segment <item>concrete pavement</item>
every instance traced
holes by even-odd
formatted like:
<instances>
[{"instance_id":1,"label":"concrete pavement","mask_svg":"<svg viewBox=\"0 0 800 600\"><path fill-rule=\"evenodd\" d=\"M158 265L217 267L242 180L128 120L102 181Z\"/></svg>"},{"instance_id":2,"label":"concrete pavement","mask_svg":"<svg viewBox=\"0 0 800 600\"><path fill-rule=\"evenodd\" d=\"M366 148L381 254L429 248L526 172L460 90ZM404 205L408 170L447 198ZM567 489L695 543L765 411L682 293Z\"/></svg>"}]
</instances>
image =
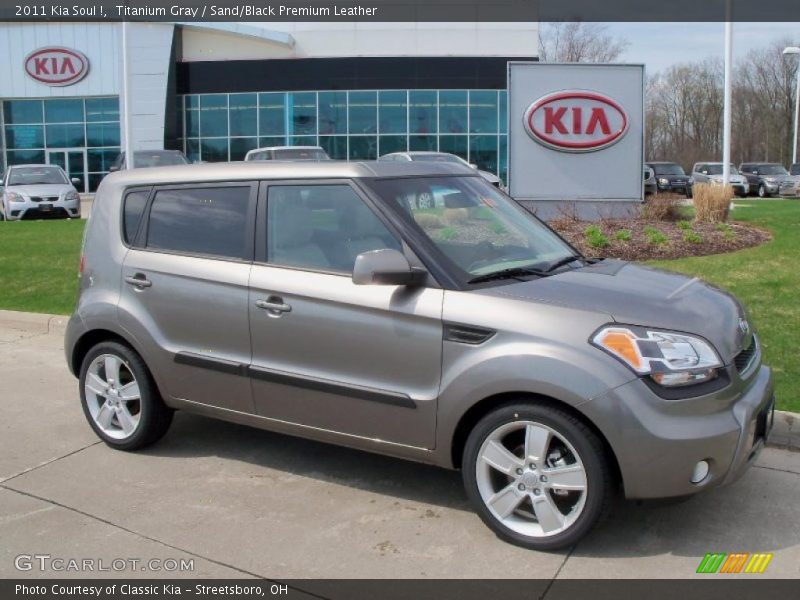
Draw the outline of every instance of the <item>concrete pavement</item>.
<instances>
[{"instance_id":1,"label":"concrete pavement","mask_svg":"<svg viewBox=\"0 0 800 600\"><path fill-rule=\"evenodd\" d=\"M87 576L93 573L18 571L14 566L17 555L47 554L67 559L194 560L193 572L159 572L124 569L118 575L128 577L162 576L303 578L316 577L561 578L692 577L705 552L771 552L775 554L763 577L800 577L800 563L800 454L770 448L738 483L676 505L620 503L612 517L571 551L547 554L522 550L497 540L469 508L457 473L178 413L172 428L163 441L141 453L115 452L96 440L80 410L76 381L67 371L62 351L63 318L0 312L0 577ZM94 572L97 577L116 573Z\"/></svg>"}]
</instances>

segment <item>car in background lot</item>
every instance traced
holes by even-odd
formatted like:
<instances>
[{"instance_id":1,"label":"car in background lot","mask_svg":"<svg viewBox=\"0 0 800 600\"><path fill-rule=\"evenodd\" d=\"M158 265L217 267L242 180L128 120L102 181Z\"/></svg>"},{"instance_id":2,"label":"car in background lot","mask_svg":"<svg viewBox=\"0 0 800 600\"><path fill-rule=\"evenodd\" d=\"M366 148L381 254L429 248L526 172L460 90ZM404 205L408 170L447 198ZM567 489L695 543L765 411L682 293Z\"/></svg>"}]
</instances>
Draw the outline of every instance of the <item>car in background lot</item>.
<instances>
[{"instance_id":1,"label":"car in background lot","mask_svg":"<svg viewBox=\"0 0 800 600\"><path fill-rule=\"evenodd\" d=\"M284 160L299 161L307 160L312 161L331 160L330 157L322 147L318 146L275 146L271 147L257 148L246 153L244 160L249 161Z\"/></svg>"},{"instance_id":2,"label":"car in background lot","mask_svg":"<svg viewBox=\"0 0 800 600\"><path fill-rule=\"evenodd\" d=\"M719 162L705 162L703 163L695 163L692 170L691 176L693 184L704 183L715 185L721 185L723 181L723 163ZM748 193L749 187L747 179L739 173L735 166L731 164L729 182L735 194L740 197L745 197Z\"/></svg>"},{"instance_id":3,"label":"car in background lot","mask_svg":"<svg viewBox=\"0 0 800 600\"><path fill-rule=\"evenodd\" d=\"M658 189L654 170L646 165L644 168L644 189L645 195L653 195L657 193Z\"/></svg>"},{"instance_id":4,"label":"car in background lot","mask_svg":"<svg viewBox=\"0 0 800 600\"><path fill-rule=\"evenodd\" d=\"M645 166L652 168L655 174L657 186L659 192L667 192L680 193L690 197L692 193L692 181L681 166L674 162L660 161L648 161Z\"/></svg>"},{"instance_id":5,"label":"car in background lot","mask_svg":"<svg viewBox=\"0 0 800 600\"><path fill-rule=\"evenodd\" d=\"M92 430L112 449L132 451L154 443L168 431L175 409L462 471L466 493L480 517L502 539L537 551L569 547L583 538L609 509L617 490L634 499L688 496L735 481L757 458L773 423L774 397L771 370L761 364L761 346L736 298L696 279L621 261L586 258L533 215L464 165L420 162L252 161L193 168L145 169L110 175L102 186L82 243L79 297L65 334L65 358L78 383L79 403ZM427 186L443 198L443 207L419 209L407 201L409 195Z\"/></svg>"},{"instance_id":6,"label":"car in background lot","mask_svg":"<svg viewBox=\"0 0 800 600\"><path fill-rule=\"evenodd\" d=\"M406 152L397 152L384 155L378 158L379 161L385 161L408 162L412 161L427 162L441 162L459 164L466 166L476 171L487 181L497 188L504 189L501 179L493 173L479 169L476 164L471 164L461 157L451 153L428 151L410 151Z\"/></svg>"},{"instance_id":7,"label":"car in background lot","mask_svg":"<svg viewBox=\"0 0 800 600\"><path fill-rule=\"evenodd\" d=\"M796 187L796 183L784 166L778 163L768 163L764 162L756 163L741 163L739 169L740 173L748 180L749 194L756 194L762 198L778 195L793 195Z\"/></svg>"},{"instance_id":8,"label":"car in background lot","mask_svg":"<svg viewBox=\"0 0 800 600\"><path fill-rule=\"evenodd\" d=\"M134 169L167 166L186 165L190 162L182 152L177 150L143 150L134 152ZM109 167L109 171L112 172L128 169L124 151L123 151L114 161Z\"/></svg>"},{"instance_id":9,"label":"car in background lot","mask_svg":"<svg viewBox=\"0 0 800 600\"><path fill-rule=\"evenodd\" d=\"M81 218L81 202L76 186L83 185L79 178L69 179L62 168L54 165L31 164L10 166L3 177L0 192L0 220L13 220L47 218Z\"/></svg>"}]
</instances>

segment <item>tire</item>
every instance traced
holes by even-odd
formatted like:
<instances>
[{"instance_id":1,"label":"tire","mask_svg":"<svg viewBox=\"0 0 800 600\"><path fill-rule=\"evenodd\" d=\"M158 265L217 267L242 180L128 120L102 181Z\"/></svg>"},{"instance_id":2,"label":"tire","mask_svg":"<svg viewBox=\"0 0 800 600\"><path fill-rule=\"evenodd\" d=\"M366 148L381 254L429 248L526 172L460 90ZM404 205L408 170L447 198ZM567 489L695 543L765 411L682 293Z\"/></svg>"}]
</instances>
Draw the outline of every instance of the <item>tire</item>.
<instances>
[{"instance_id":1,"label":"tire","mask_svg":"<svg viewBox=\"0 0 800 600\"><path fill-rule=\"evenodd\" d=\"M769 195L767 192L764 183L760 184L757 191L758 197L763 199L769 197Z\"/></svg>"},{"instance_id":2,"label":"tire","mask_svg":"<svg viewBox=\"0 0 800 600\"><path fill-rule=\"evenodd\" d=\"M91 427L100 438L112 448L128 451L141 449L159 440L168 430L172 421L173 411L164 404L147 366L139 355L126 345L110 341L97 344L87 353L80 370L79 385L82 408Z\"/></svg>"},{"instance_id":3,"label":"tire","mask_svg":"<svg viewBox=\"0 0 800 600\"><path fill-rule=\"evenodd\" d=\"M467 494L481 519L500 539L525 548L543 551L555 550L571 546L585 536L610 509L613 497L614 479L603 443L586 424L563 410L541 403L526 401L501 406L482 418L470 433L465 445L462 464L462 476ZM532 440L550 439L539 446L538 459L533 453L523 462L526 447L533 451L538 444L526 442L529 436ZM503 462L510 457L501 451L494 453L498 440L516 461L510 461L511 469ZM488 456L504 468L493 466L484 458ZM571 486L572 490L558 489L565 485ZM508 513L504 519L499 513ZM542 432L550 434L545 439Z\"/></svg>"}]
</instances>

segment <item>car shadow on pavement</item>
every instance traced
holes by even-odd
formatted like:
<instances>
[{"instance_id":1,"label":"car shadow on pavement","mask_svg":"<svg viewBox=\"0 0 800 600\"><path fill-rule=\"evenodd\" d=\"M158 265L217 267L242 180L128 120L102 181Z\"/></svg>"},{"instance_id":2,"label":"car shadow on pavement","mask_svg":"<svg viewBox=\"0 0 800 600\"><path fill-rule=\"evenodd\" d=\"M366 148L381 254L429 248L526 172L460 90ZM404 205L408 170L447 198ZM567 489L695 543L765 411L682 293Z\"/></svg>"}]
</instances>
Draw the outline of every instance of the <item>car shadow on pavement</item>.
<instances>
[{"instance_id":1,"label":"car shadow on pavement","mask_svg":"<svg viewBox=\"0 0 800 600\"><path fill-rule=\"evenodd\" d=\"M611 515L573 549L571 556L613 558L670 555L686 557L702 557L706 552L773 551L800 545L800 529L788 525L796 522L798 510L793 498L798 474L778 473L771 469L751 468L741 480L732 485L680 501L656 501L642 502L615 500ZM185 413L177 413L171 430L162 441L143 452L150 455L175 458L211 456L249 463L259 467L377 494L463 511L473 511L463 489L460 473L436 467L271 432Z\"/></svg>"}]
</instances>

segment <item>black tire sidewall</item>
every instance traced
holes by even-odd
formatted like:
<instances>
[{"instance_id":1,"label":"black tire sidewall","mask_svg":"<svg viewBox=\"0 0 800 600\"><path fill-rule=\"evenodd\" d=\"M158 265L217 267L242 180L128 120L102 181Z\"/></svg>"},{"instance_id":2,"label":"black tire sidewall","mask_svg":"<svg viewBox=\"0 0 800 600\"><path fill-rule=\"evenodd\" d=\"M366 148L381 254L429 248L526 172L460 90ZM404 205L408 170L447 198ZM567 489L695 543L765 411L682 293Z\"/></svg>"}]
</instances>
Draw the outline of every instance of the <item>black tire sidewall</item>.
<instances>
[{"instance_id":1,"label":"black tire sidewall","mask_svg":"<svg viewBox=\"0 0 800 600\"><path fill-rule=\"evenodd\" d=\"M571 415L557 408L540 404L510 404L499 408L485 416L473 429L466 442L462 463L462 475L467 494L482 520L502 539L513 544L535 550L555 550L571 546L585 536L596 524L606 511L610 502L612 487L611 473L602 443L590 429ZM538 422L550 427L566 439L578 453L585 468L587 480L587 494L583 511L574 524L565 531L549 537L537 538L522 535L506 527L493 516L485 505L478 489L476 477L476 465L479 449L488 435L503 424L526 420Z\"/></svg>"},{"instance_id":2,"label":"black tire sidewall","mask_svg":"<svg viewBox=\"0 0 800 600\"><path fill-rule=\"evenodd\" d=\"M125 345L115 342L103 342L93 347L86 355L81 366L79 378L79 389L82 408L86 418L93 430L108 445L119 450L132 450L145 446L152 442L152 432L160 415L156 414L162 410L168 410L164 406L145 363L137 353ZM126 367L130 369L139 385L140 395L140 419L138 427L132 436L124 439L116 439L108 436L96 424L89 410L85 392L85 382L89 367L96 358L104 354L110 354L115 355L123 361Z\"/></svg>"}]
</instances>

